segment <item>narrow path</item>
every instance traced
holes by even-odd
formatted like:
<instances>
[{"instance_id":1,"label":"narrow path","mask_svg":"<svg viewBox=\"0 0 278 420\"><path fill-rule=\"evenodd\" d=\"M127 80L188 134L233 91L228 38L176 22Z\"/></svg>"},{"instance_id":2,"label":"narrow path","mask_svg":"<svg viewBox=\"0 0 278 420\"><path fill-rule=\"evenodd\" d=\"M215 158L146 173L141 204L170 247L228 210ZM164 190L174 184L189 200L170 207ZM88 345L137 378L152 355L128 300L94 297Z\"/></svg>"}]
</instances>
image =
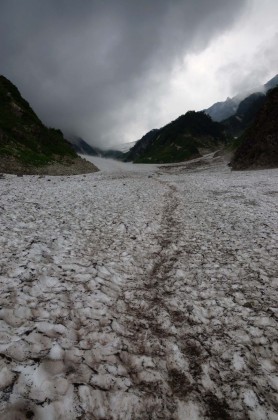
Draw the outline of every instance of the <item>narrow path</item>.
<instances>
[{"instance_id":1,"label":"narrow path","mask_svg":"<svg viewBox=\"0 0 278 420\"><path fill-rule=\"evenodd\" d=\"M169 313L164 303L164 294L168 294L167 283L170 279L174 261L178 258L178 254L175 243L179 235L179 227L175 219L175 213L178 207L178 200L176 196L176 188L172 185L163 183L167 188L162 199L163 203L162 217L158 231L154 237L154 250L141 261L142 275L134 278L127 283L123 297L126 307L127 317L124 321L126 330L130 332L131 337L125 341L126 351L121 356L127 370L130 374L132 383L132 392L141 396L141 408L138 403L131 418L145 418L147 411L149 418L157 419L171 418L176 409L176 402L173 397L173 391L174 371L171 366L175 357L175 347L172 342L176 332Z\"/></svg>"},{"instance_id":2,"label":"narrow path","mask_svg":"<svg viewBox=\"0 0 278 420\"><path fill-rule=\"evenodd\" d=\"M120 358L130 376L130 392L140 396L130 418L139 419L186 419L198 417L201 413L198 407L203 407L202 416L217 419L230 419L227 403L211 391L206 391L200 383L200 379L203 373L202 366L211 354L202 341L203 336L196 331L188 332L188 328L195 323L189 319L193 309L191 295L184 298L180 307L177 297L184 272L175 268L183 252L179 245L184 237L183 228L180 218L181 204L176 186L171 183L158 180L158 182L167 187L163 200L164 204L160 226L155 237L155 251L146 256L142 270L142 275L133 279L127 283L123 299L125 306L124 318L119 320L124 324L123 330L129 331L130 336L123 340L126 351L122 353Z\"/></svg>"}]
</instances>

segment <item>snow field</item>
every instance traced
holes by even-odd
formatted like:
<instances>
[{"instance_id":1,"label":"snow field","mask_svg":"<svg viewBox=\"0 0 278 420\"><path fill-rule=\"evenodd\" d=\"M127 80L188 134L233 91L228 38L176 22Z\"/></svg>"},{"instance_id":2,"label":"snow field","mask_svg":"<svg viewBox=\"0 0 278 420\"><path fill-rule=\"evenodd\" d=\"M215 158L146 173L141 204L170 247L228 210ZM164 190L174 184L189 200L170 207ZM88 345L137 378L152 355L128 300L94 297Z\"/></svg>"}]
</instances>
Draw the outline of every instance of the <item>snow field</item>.
<instances>
[{"instance_id":1,"label":"snow field","mask_svg":"<svg viewBox=\"0 0 278 420\"><path fill-rule=\"evenodd\" d=\"M69 177L6 176L0 182L0 248L1 283L0 336L0 411L2 418L69 419L210 419L277 419L277 317L277 185L278 171L232 172L217 159L210 158L199 166L179 165L158 168L117 165L113 169L89 175Z\"/></svg>"}]
</instances>

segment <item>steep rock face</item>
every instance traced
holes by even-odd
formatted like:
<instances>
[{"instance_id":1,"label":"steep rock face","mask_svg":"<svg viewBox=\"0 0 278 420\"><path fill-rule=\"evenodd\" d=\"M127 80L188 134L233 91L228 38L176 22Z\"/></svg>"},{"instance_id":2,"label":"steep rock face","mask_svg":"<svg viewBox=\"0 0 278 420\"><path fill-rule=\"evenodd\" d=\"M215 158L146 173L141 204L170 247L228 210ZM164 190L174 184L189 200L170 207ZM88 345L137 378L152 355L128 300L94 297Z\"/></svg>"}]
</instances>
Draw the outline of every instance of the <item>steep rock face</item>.
<instances>
[{"instance_id":1,"label":"steep rock face","mask_svg":"<svg viewBox=\"0 0 278 420\"><path fill-rule=\"evenodd\" d=\"M249 97L252 97L253 92L257 95L259 94L255 92L267 93L268 90L272 89L278 85L278 74L263 85L255 88L248 92L243 92L231 98L227 98L226 101L218 102L214 104L210 107L203 111L207 114L215 121L222 122L235 115L242 112L238 108L242 102ZM241 126L238 131L238 133L241 129Z\"/></svg>"},{"instance_id":2,"label":"steep rock face","mask_svg":"<svg viewBox=\"0 0 278 420\"><path fill-rule=\"evenodd\" d=\"M205 110L206 114L210 116L214 122L215 121L220 122L230 117L235 114L236 111L239 103L239 99L235 98L228 98L224 101L218 102L212 105L212 106Z\"/></svg>"},{"instance_id":3,"label":"steep rock face","mask_svg":"<svg viewBox=\"0 0 278 420\"><path fill-rule=\"evenodd\" d=\"M79 137L75 137L71 139L70 140L71 144L73 148L76 152L77 153L85 155L94 156L99 156L97 149L88 144L86 141Z\"/></svg>"},{"instance_id":4,"label":"steep rock face","mask_svg":"<svg viewBox=\"0 0 278 420\"><path fill-rule=\"evenodd\" d=\"M158 129L154 129L147 133L138 141L135 144L128 153L127 156L126 160L129 161L135 161L144 155L145 151L151 146L158 137L159 135L160 130Z\"/></svg>"},{"instance_id":5,"label":"steep rock face","mask_svg":"<svg viewBox=\"0 0 278 420\"><path fill-rule=\"evenodd\" d=\"M265 83L264 87L266 92L271 89L272 89L278 86L278 74L275 76L266 83Z\"/></svg>"},{"instance_id":6,"label":"steep rock face","mask_svg":"<svg viewBox=\"0 0 278 420\"><path fill-rule=\"evenodd\" d=\"M237 150L231 162L232 169L247 169L270 168L278 167L278 87L268 92L266 101L261 110L258 114L253 124L245 132L240 139L241 144Z\"/></svg>"},{"instance_id":7,"label":"steep rock face","mask_svg":"<svg viewBox=\"0 0 278 420\"><path fill-rule=\"evenodd\" d=\"M55 162L65 166L76 165L75 159L79 159L69 142L65 140L61 131L56 129L46 127L40 120L34 112L27 101L23 98L17 88L7 79L3 76L0 76L0 171L5 172L37 173L35 168L44 167ZM91 165L92 172L96 170L95 165Z\"/></svg>"},{"instance_id":8,"label":"steep rock face","mask_svg":"<svg viewBox=\"0 0 278 420\"><path fill-rule=\"evenodd\" d=\"M153 130L148 133L140 140L136 144L130 151L127 156L127 160L132 160L137 163L161 163L178 162L194 158L200 156L203 150L209 151L213 151L222 146L225 142L225 137L223 133L223 127L219 123L211 121L213 120L203 112L198 112L190 111L160 129Z\"/></svg>"},{"instance_id":9,"label":"steep rock face","mask_svg":"<svg viewBox=\"0 0 278 420\"><path fill-rule=\"evenodd\" d=\"M255 118L257 114L262 107L265 102L266 98L265 94L259 92L250 95L242 101L240 103L235 114L229 118L223 121L222 122L226 129L227 134L233 137L237 137L241 135L244 131L247 128L251 125Z\"/></svg>"}]
</instances>

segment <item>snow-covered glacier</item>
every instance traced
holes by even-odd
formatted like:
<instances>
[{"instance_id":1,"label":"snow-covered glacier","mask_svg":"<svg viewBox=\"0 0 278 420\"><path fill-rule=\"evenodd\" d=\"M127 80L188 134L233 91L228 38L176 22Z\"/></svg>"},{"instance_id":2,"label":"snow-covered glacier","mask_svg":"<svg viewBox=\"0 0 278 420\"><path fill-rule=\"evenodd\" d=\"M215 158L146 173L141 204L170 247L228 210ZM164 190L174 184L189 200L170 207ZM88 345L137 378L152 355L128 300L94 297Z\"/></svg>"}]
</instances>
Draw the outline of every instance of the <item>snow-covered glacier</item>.
<instances>
[{"instance_id":1,"label":"snow-covered glacier","mask_svg":"<svg viewBox=\"0 0 278 420\"><path fill-rule=\"evenodd\" d=\"M278 394L277 359L277 290L278 286L277 253L278 170L231 172L220 157L209 156L189 163L159 166L114 164L103 160L102 172L68 177L49 177L4 175L0 180L0 284L0 419L141 419L232 419L277 420Z\"/></svg>"}]
</instances>

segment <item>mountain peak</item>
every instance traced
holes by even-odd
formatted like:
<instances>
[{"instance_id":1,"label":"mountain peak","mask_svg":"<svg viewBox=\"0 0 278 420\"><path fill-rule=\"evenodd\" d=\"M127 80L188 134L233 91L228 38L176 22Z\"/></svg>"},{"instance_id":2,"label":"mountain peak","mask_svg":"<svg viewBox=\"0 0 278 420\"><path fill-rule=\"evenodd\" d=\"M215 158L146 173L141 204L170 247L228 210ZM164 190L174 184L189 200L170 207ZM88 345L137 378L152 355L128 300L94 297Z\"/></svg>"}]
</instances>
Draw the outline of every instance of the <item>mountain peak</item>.
<instances>
[{"instance_id":1,"label":"mountain peak","mask_svg":"<svg viewBox=\"0 0 278 420\"><path fill-rule=\"evenodd\" d=\"M160 129L153 130L144 135L135 145L130 151L127 156L127 160L130 160L136 163L160 163L179 162L202 156L203 150L209 151L213 151L222 146L225 142L225 137L223 131L223 126L218 123L213 121L208 115L201 111L189 111L185 114L180 116L175 120Z\"/></svg>"},{"instance_id":2,"label":"mountain peak","mask_svg":"<svg viewBox=\"0 0 278 420\"><path fill-rule=\"evenodd\" d=\"M261 92L265 92L265 93L269 90L278 86L278 74L271 79L262 86L258 86L247 93L247 92L242 93L235 96L231 98L229 97L224 101L217 102L205 110L206 113L211 116L214 121L221 122L233 116L236 112L240 102L247 98L250 94Z\"/></svg>"}]
</instances>

